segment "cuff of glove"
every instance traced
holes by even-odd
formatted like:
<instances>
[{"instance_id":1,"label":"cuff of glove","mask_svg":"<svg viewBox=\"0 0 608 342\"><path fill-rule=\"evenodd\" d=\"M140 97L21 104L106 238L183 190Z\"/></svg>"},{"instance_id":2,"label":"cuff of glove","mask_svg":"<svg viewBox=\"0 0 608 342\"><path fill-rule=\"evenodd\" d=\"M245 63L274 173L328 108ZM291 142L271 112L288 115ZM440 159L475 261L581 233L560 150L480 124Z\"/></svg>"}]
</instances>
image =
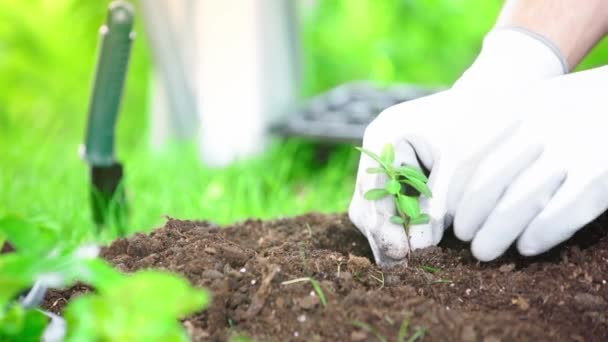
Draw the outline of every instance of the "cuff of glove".
<instances>
[{"instance_id":1,"label":"cuff of glove","mask_svg":"<svg viewBox=\"0 0 608 342\"><path fill-rule=\"evenodd\" d=\"M568 73L569 69L566 60L557 47L545 37L521 27L513 26L507 26L494 29L485 36L480 54L471 66L456 83L455 86L477 84L485 87L489 85L506 86L550 78Z\"/></svg>"},{"instance_id":2,"label":"cuff of glove","mask_svg":"<svg viewBox=\"0 0 608 342\"><path fill-rule=\"evenodd\" d=\"M561 52L559 48L550 40L546 37L540 34L534 32L522 27L518 26L506 26L495 29L495 31L508 30L519 32L528 36L532 38L545 45L545 47L551 50L551 51L558 60L561 66L562 72L561 74L566 74L570 71L569 68L568 63L565 57Z\"/></svg>"}]
</instances>

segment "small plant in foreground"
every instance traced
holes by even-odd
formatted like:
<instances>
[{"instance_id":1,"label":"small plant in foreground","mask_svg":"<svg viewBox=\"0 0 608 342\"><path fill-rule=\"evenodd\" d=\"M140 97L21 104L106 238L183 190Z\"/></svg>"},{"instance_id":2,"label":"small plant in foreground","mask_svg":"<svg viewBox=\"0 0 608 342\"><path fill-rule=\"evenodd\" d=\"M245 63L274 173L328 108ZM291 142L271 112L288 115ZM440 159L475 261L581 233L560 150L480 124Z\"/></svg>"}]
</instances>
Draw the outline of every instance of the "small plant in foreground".
<instances>
[{"instance_id":1,"label":"small plant in foreground","mask_svg":"<svg viewBox=\"0 0 608 342\"><path fill-rule=\"evenodd\" d=\"M364 198L371 200L378 200L388 196L393 196L395 206L396 210L396 214L390 218L391 222L403 225L409 240L409 227L412 225L429 223L429 215L420 212L419 197L421 194L427 197L432 197L430 189L427 185L428 179L421 171L413 167L406 165L394 166L395 157L393 145L387 143L383 149L380 156L373 152L360 147L355 148L376 161L380 166L369 168L365 172L372 174L386 174L387 180L383 188L370 189L364 194Z\"/></svg>"},{"instance_id":2,"label":"small plant in foreground","mask_svg":"<svg viewBox=\"0 0 608 342\"><path fill-rule=\"evenodd\" d=\"M188 341L188 335L177 319L205 308L209 302L209 295L204 290L191 287L187 280L179 275L161 271L144 270L129 274L123 274L97 256L97 246L66 242L62 237L58 228L47 224L40 224L14 216L0 217L0 240L10 242L16 251L0 255L0 341L25 341L40 340L49 318L35 308L25 308L15 298L38 281L50 287L61 288L80 282L92 287L97 291L81 295L69 302L64 311L67 330L63 341Z\"/></svg>"}]
</instances>

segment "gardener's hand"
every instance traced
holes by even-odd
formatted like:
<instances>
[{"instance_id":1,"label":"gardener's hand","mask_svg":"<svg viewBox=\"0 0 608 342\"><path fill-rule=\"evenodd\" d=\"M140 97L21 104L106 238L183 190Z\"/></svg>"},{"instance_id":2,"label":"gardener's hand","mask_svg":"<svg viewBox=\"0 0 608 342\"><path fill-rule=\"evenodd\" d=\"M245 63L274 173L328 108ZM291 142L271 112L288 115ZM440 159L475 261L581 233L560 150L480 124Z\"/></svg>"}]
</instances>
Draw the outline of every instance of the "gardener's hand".
<instances>
[{"instance_id":1,"label":"gardener's hand","mask_svg":"<svg viewBox=\"0 0 608 342\"><path fill-rule=\"evenodd\" d=\"M414 249L436 244L440 241L444 229L450 222L450 217L446 215L448 186L456 166L466 160L477 157L471 154L481 144L486 144L516 122L514 117L506 116L499 117L494 109L505 103L491 98L500 98L513 86L563 74L566 70L561 58L543 42L518 30L501 29L489 34L484 41L483 49L475 62L451 90L394 106L385 111L367 128L364 136L363 147L378 153L387 142L395 146L395 166L402 163L430 170L429 184L434 197L420 200L422 212L429 214L431 220L429 224L411 226L410 231L410 241ZM349 209L349 216L354 224L368 239L376 261L381 266L388 267L401 262L405 259L410 249L403 227L388 220L396 211L391 198L374 201L364 199L363 195L367 190L384 186L385 175L367 174L366 169L377 166L370 158L363 156L360 161L355 189Z\"/></svg>"},{"instance_id":2,"label":"gardener's hand","mask_svg":"<svg viewBox=\"0 0 608 342\"><path fill-rule=\"evenodd\" d=\"M521 118L520 123L499 143L482 152L483 157L461 165L452 180L448 198L448 212L455 214L454 227L455 235L462 240L472 241L472 252L479 260L486 261L499 257L516 239L519 252L524 255L537 255L567 239L586 224L596 218L608 208L608 135L606 131L608 124L608 66L560 77L542 83L519 98L497 108L499 115L511 115Z\"/></svg>"}]
</instances>

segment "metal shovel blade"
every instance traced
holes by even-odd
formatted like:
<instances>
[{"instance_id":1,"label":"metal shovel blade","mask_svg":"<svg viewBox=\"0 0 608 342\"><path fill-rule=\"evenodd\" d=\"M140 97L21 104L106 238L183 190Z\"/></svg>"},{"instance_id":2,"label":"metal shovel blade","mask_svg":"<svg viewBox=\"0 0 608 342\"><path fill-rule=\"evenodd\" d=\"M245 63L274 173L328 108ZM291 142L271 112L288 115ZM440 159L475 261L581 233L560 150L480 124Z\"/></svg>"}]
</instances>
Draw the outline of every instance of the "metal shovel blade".
<instances>
[{"instance_id":1,"label":"metal shovel blade","mask_svg":"<svg viewBox=\"0 0 608 342\"><path fill-rule=\"evenodd\" d=\"M123 176L123 166L117 162L109 166L91 166L90 171L91 185L91 205L94 222L101 224L114 224L120 229L124 228L126 222L127 208L126 197L124 189L121 184Z\"/></svg>"}]
</instances>

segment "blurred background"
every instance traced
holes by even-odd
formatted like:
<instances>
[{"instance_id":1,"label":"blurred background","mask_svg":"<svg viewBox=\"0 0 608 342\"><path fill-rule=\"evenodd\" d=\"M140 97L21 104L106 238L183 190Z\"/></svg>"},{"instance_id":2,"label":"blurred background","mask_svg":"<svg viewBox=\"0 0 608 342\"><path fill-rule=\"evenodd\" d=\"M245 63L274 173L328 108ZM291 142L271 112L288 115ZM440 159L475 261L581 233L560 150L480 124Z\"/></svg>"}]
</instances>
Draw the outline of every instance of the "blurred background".
<instances>
[{"instance_id":1,"label":"blurred background","mask_svg":"<svg viewBox=\"0 0 608 342\"><path fill-rule=\"evenodd\" d=\"M0 1L0 214L13 213L52 221L67 227L91 227L87 165L78 157L77 150L84 137L87 110L96 59L99 26L104 22L109 1L69 0ZM153 60L142 17L136 12L136 31L117 128L117 159L124 163L130 213L129 230L148 230L164 222L163 215L184 219L204 219L224 224L248 218L272 218L310 212L341 212L346 211L353 187L358 155L351 144L327 144L301 139L273 138L263 152L220 167L210 167L200 162L197 141L170 140L158 147L151 143L152 122L151 107L155 99ZM448 86L470 65L479 50L482 38L494 22L502 1L498 0L299 0L298 25L300 44L300 78L296 96L301 101L348 81L369 80L384 84L404 82L426 86ZM608 60L608 44L604 40L577 69L600 65ZM236 91L233 100L238 101L240 96Z\"/></svg>"}]
</instances>

